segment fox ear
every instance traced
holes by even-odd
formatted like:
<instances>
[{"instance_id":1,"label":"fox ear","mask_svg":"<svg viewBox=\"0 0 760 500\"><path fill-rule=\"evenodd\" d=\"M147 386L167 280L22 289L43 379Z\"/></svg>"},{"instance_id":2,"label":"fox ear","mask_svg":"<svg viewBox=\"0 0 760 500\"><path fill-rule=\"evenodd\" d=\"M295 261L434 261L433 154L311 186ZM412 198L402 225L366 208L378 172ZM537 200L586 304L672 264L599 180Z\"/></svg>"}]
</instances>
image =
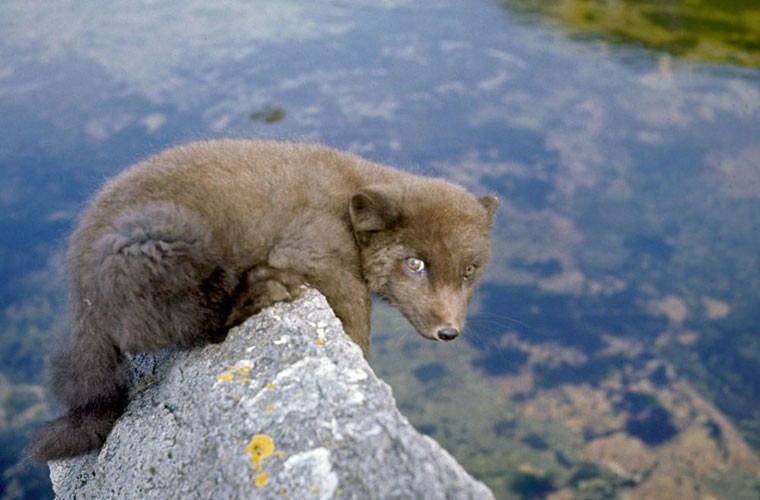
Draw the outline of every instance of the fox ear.
<instances>
[{"instance_id":1,"label":"fox ear","mask_svg":"<svg viewBox=\"0 0 760 500\"><path fill-rule=\"evenodd\" d=\"M358 190L352 195L349 208L349 213L353 229L356 234L380 231L390 228L399 217L399 211L398 194L391 188L387 186L373 186Z\"/></svg>"},{"instance_id":2,"label":"fox ear","mask_svg":"<svg viewBox=\"0 0 760 500\"><path fill-rule=\"evenodd\" d=\"M478 198L478 200L480 203L486 210L490 218L494 218L493 217L500 203L497 197L489 195Z\"/></svg>"}]
</instances>

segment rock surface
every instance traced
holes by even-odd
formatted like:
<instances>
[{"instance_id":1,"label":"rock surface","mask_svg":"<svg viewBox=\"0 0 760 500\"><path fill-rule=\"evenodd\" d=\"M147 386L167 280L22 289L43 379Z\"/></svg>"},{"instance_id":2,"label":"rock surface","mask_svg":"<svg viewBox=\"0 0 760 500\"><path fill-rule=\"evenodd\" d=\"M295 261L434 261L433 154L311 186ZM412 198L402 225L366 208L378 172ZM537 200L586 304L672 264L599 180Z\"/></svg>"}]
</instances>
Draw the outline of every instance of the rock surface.
<instances>
[{"instance_id":1,"label":"rock surface","mask_svg":"<svg viewBox=\"0 0 760 500\"><path fill-rule=\"evenodd\" d=\"M49 463L55 491L60 498L98 499L155 498L358 498L365 499L428 498L483 499L494 498L486 486L470 477L454 459L433 440L417 432L397 409L389 387L376 377L358 349L348 338L323 297L312 289L302 298L290 304L276 304L232 331L224 343L187 351L171 351L133 357L135 384L131 402L101 450L82 457Z\"/></svg>"}]
</instances>

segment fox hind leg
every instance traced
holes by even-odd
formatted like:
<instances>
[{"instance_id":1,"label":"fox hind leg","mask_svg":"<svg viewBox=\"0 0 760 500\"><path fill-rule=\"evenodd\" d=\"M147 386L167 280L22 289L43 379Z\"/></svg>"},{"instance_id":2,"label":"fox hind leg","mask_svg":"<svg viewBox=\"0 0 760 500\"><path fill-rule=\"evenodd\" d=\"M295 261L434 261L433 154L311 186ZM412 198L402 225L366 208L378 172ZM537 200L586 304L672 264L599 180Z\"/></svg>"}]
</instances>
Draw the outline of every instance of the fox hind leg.
<instances>
[{"instance_id":1,"label":"fox hind leg","mask_svg":"<svg viewBox=\"0 0 760 500\"><path fill-rule=\"evenodd\" d=\"M149 206L127 213L115 222L113 231L102 236L96 244L96 252L101 256L95 278L99 301L100 327L108 325L111 338L120 349L127 352L154 351L170 345L195 345L205 343L223 327L231 304L230 292L235 284L229 284L219 256L213 247L211 235L200 218L189 210L171 206Z\"/></svg>"}]
</instances>

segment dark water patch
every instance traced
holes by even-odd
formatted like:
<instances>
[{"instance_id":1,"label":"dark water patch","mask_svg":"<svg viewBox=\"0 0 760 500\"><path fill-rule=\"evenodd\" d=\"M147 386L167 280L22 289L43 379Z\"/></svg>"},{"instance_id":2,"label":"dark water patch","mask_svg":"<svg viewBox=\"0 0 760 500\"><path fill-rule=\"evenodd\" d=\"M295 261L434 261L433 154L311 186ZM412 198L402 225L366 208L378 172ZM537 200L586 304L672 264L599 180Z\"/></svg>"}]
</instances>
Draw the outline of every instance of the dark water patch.
<instances>
[{"instance_id":1,"label":"dark water patch","mask_svg":"<svg viewBox=\"0 0 760 500\"><path fill-rule=\"evenodd\" d=\"M408 359L412 359L417 356L418 346L415 342L406 342L402 345L400 350L403 356L407 357Z\"/></svg>"},{"instance_id":2,"label":"dark water patch","mask_svg":"<svg viewBox=\"0 0 760 500\"><path fill-rule=\"evenodd\" d=\"M515 431L517 427L517 423L513 420L508 419L504 419L494 423L493 430L496 435L502 437L509 437L513 436Z\"/></svg>"},{"instance_id":3,"label":"dark water patch","mask_svg":"<svg viewBox=\"0 0 760 500\"><path fill-rule=\"evenodd\" d=\"M551 478L531 473L521 472L510 482L510 489L512 493L517 495L521 498L526 499L540 499L545 497L558 489Z\"/></svg>"},{"instance_id":4,"label":"dark water patch","mask_svg":"<svg viewBox=\"0 0 760 500\"><path fill-rule=\"evenodd\" d=\"M716 447L721 453L724 459L728 458L730 452L726 437L720 425L711 419L704 424L704 426L710 439L714 442Z\"/></svg>"},{"instance_id":5,"label":"dark water patch","mask_svg":"<svg viewBox=\"0 0 760 500\"><path fill-rule=\"evenodd\" d=\"M651 372L647 377L650 382L657 388L663 388L669 385L671 382L666 366L662 365Z\"/></svg>"},{"instance_id":6,"label":"dark water patch","mask_svg":"<svg viewBox=\"0 0 760 500\"><path fill-rule=\"evenodd\" d=\"M401 400L397 402L398 409L404 414L413 414L421 412L421 406L414 401L410 400Z\"/></svg>"},{"instance_id":7,"label":"dark water patch","mask_svg":"<svg viewBox=\"0 0 760 500\"><path fill-rule=\"evenodd\" d=\"M522 442L535 450L547 450L550 446L548 442L538 434L529 434L521 439Z\"/></svg>"},{"instance_id":8,"label":"dark water patch","mask_svg":"<svg viewBox=\"0 0 760 500\"><path fill-rule=\"evenodd\" d=\"M413 374L417 380L423 383L427 383L433 381L438 380L447 375L449 372L448 368L444 365L440 363L428 363L413 370Z\"/></svg>"},{"instance_id":9,"label":"dark water patch","mask_svg":"<svg viewBox=\"0 0 760 500\"><path fill-rule=\"evenodd\" d=\"M431 424L423 424L421 425L417 425L416 428L419 432L428 436L434 436L438 429L437 425Z\"/></svg>"},{"instance_id":10,"label":"dark water patch","mask_svg":"<svg viewBox=\"0 0 760 500\"><path fill-rule=\"evenodd\" d=\"M707 421L705 425L708 431L708 435L713 439L717 441L722 441L724 436L721 427L716 423L712 420Z\"/></svg>"},{"instance_id":11,"label":"dark water patch","mask_svg":"<svg viewBox=\"0 0 760 500\"><path fill-rule=\"evenodd\" d=\"M633 289L629 288L620 292L604 297L593 296L583 297L578 301L578 320L583 328L598 335L606 334L623 337L655 339L668 327L667 318L652 315L647 308L647 300Z\"/></svg>"},{"instance_id":12,"label":"dark water patch","mask_svg":"<svg viewBox=\"0 0 760 500\"><path fill-rule=\"evenodd\" d=\"M574 465L576 463L565 454L565 453L560 450L554 450L554 456L556 461L560 466L568 468Z\"/></svg>"},{"instance_id":13,"label":"dark water patch","mask_svg":"<svg viewBox=\"0 0 760 500\"><path fill-rule=\"evenodd\" d=\"M533 343L553 341L569 347L577 348L587 353L593 353L605 346L599 336L584 329L579 321L580 317L579 304L576 297L546 293L534 286L503 286L487 284L481 287L484 297L484 309L490 314L496 316L508 316L518 321L510 325L510 330L516 332L521 339Z\"/></svg>"},{"instance_id":14,"label":"dark water patch","mask_svg":"<svg viewBox=\"0 0 760 500\"><path fill-rule=\"evenodd\" d=\"M757 400L751 401L747 395L728 386L724 386L724 390L716 400L715 398L715 404L717 408L737 421L755 429L755 433L746 436L748 440L754 440L755 446L760 450L760 428L757 427L757 419L756 415L757 409ZM741 385L741 381L737 381L737 385Z\"/></svg>"},{"instance_id":15,"label":"dark water patch","mask_svg":"<svg viewBox=\"0 0 760 500\"><path fill-rule=\"evenodd\" d=\"M659 445L669 440L678 434L678 430L673 423L670 412L662 406L659 400L653 395L645 393L631 391L624 394L618 407L630 413L625 425L626 432L648 445Z\"/></svg>"},{"instance_id":16,"label":"dark water patch","mask_svg":"<svg viewBox=\"0 0 760 500\"><path fill-rule=\"evenodd\" d=\"M666 318L652 315L647 308L645 298L631 288L611 295L576 296L547 293L534 286L502 286L486 284L482 287L485 311L492 316L507 316L516 320L509 325L510 331L517 333L521 339L533 343L553 341L568 347L576 348L590 356L606 345L602 339L604 335L654 339L668 326Z\"/></svg>"},{"instance_id":17,"label":"dark water patch","mask_svg":"<svg viewBox=\"0 0 760 500\"><path fill-rule=\"evenodd\" d=\"M536 378L536 386L543 388L551 388L566 384L577 384L583 382L596 386L606 379L613 373L619 371L621 367L630 362L630 359L622 355L594 358L581 365L573 365L564 362L557 366L553 367L537 365L534 371Z\"/></svg>"},{"instance_id":18,"label":"dark water patch","mask_svg":"<svg viewBox=\"0 0 760 500\"><path fill-rule=\"evenodd\" d=\"M632 436L637 438L647 445L659 445L673 438L678 434L678 430L673 423L669 412L664 407L652 407L631 415L627 418L625 426L626 432Z\"/></svg>"},{"instance_id":19,"label":"dark water patch","mask_svg":"<svg viewBox=\"0 0 760 500\"><path fill-rule=\"evenodd\" d=\"M748 314L737 311L728 318L713 325L706 325L704 340L697 345L698 359L688 359L685 371L691 374L705 387L716 407L730 418L739 428L750 445L756 450L760 450L760 428L757 417L757 410L760 406L760 378L757 374L760 363L760 336L757 329L748 325L760 325L760 314L753 312Z\"/></svg>"},{"instance_id":20,"label":"dark water patch","mask_svg":"<svg viewBox=\"0 0 760 500\"><path fill-rule=\"evenodd\" d=\"M513 394L510 398L510 400L516 404L522 404L529 400L529 395L525 393L521 392L518 392Z\"/></svg>"},{"instance_id":21,"label":"dark water patch","mask_svg":"<svg viewBox=\"0 0 760 500\"><path fill-rule=\"evenodd\" d=\"M484 356L477 358L472 361L472 366L478 368L487 374L493 376L508 375L518 373L524 364L528 360L529 355L523 351L515 348L506 348L504 349L494 349L490 351Z\"/></svg>"}]
</instances>

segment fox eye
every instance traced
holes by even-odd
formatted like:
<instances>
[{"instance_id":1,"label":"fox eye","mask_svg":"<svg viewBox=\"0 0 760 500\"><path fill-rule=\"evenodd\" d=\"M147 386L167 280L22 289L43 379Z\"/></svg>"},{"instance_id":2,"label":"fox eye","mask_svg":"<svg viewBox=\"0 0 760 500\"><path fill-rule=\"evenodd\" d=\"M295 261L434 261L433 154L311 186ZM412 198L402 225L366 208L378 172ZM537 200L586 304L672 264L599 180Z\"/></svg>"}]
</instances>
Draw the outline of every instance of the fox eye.
<instances>
[{"instance_id":1,"label":"fox eye","mask_svg":"<svg viewBox=\"0 0 760 500\"><path fill-rule=\"evenodd\" d=\"M464 270L463 277L465 280L469 280L474 275L477 268L477 266L473 264L470 264L466 266Z\"/></svg>"},{"instance_id":2,"label":"fox eye","mask_svg":"<svg viewBox=\"0 0 760 500\"><path fill-rule=\"evenodd\" d=\"M414 273L421 273L425 268L425 264L423 260L414 257L406 258L405 264L406 268L410 271Z\"/></svg>"}]
</instances>

